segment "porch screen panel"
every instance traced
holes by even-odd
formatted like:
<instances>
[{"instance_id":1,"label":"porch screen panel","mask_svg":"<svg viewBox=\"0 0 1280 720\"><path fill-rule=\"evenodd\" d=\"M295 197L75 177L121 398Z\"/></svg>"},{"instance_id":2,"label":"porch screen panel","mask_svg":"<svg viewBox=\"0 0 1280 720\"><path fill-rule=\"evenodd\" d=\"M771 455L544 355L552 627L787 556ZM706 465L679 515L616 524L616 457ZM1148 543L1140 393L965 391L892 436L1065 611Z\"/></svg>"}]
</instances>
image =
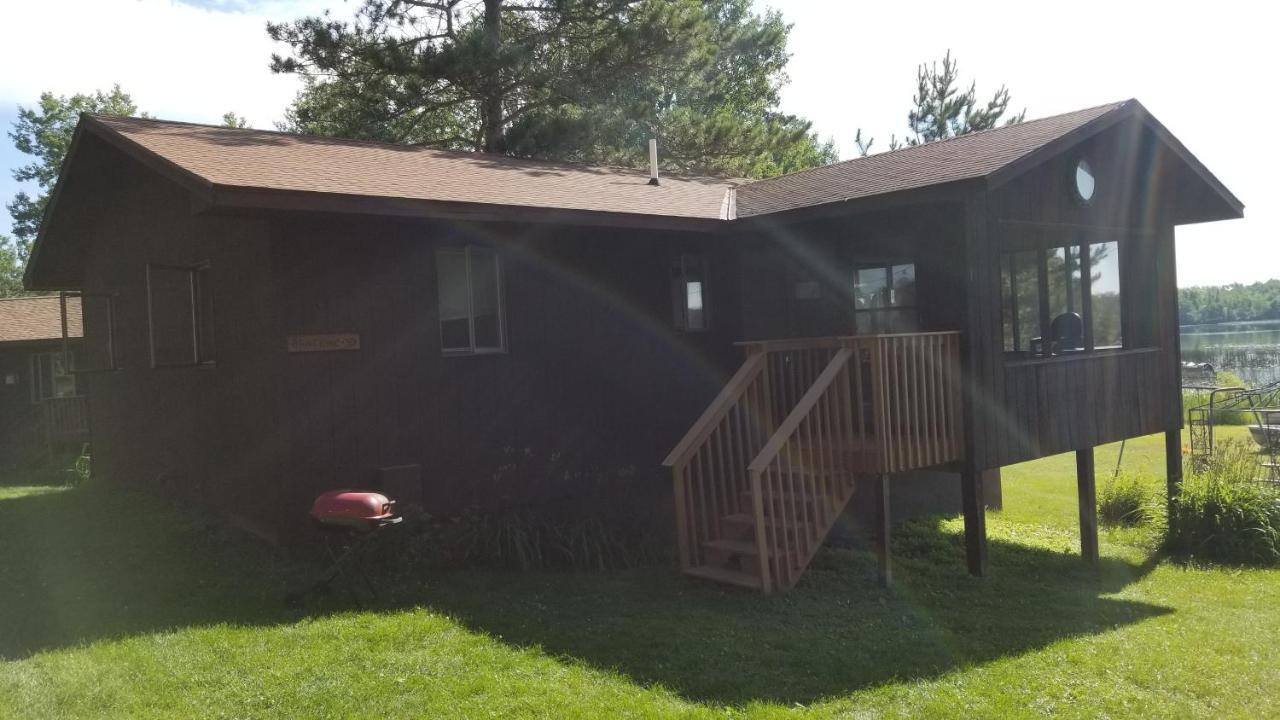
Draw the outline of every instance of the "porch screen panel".
<instances>
[{"instance_id":1,"label":"porch screen panel","mask_svg":"<svg viewBox=\"0 0 1280 720\"><path fill-rule=\"evenodd\" d=\"M1089 246L1091 278L1091 298L1092 324L1094 344L1096 348L1118 348L1123 346L1121 318L1119 250L1117 243L1113 241Z\"/></svg>"},{"instance_id":2,"label":"porch screen panel","mask_svg":"<svg viewBox=\"0 0 1280 720\"><path fill-rule=\"evenodd\" d=\"M1002 281L1004 288L1004 307L1003 316L1005 332L1005 349L1009 351L1029 351L1032 339L1041 337L1040 320L1040 299L1038 273L1038 254L1033 251L1006 254L1002 259Z\"/></svg>"},{"instance_id":3,"label":"porch screen panel","mask_svg":"<svg viewBox=\"0 0 1280 720\"><path fill-rule=\"evenodd\" d=\"M470 313L466 255L464 250L442 250L437 253L437 271L441 341L443 350L471 350Z\"/></svg>"}]
</instances>

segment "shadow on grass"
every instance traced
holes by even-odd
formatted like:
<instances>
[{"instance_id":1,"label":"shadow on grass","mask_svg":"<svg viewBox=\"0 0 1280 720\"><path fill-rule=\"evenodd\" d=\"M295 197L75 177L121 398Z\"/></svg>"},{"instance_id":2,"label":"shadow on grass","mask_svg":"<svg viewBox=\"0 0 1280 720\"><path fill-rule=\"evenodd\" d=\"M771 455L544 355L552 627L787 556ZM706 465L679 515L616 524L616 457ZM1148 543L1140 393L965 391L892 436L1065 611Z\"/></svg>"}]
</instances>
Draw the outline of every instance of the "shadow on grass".
<instances>
[{"instance_id":1,"label":"shadow on grass","mask_svg":"<svg viewBox=\"0 0 1280 720\"><path fill-rule=\"evenodd\" d=\"M874 562L863 552L825 550L794 592L767 597L688 580L663 567L610 574L451 572L394 588L378 611L425 605L450 615L469 628L515 646L535 646L566 661L618 673L642 685L661 685L693 701L739 706L754 701L803 703L894 681L933 677L959 668L1032 651L1066 637L1102 633L1172 611L1164 607L1107 597L1153 568L1107 558L1098 572L1084 568L1076 556L1005 542L992 543L992 577L981 581L966 575L959 537L927 523L897 533L897 585L890 591L876 586ZM94 640L209 624L277 625L301 618L280 603L286 589L310 575L306 569L216 524L183 518L153 499L86 489L0 500L0 660ZM313 606L309 615L321 615L327 609Z\"/></svg>"},{"instance_id":2,"label":"shadow on grass","mask_svg":"<svg viewBox=\"0 0 1280 720\"><path fill-rule=\"evenodd\" d=\"M449 613L468 626L514 644L541 647L545 652L620 673L640 683L662 685L691 700L737 706L752 701L804 703L890 682L937 676L957 668L1026 653L1067 637L1100 633L1171 612L1169 608L1100 596L1117 591L1149 572L1156 564L1135 565L1107 558L1098 572L1083 567L1079 557L1003 542L991 544L992 577L980 580L967 576L959 538L928 525L916 525L900 535L896 586L888 591L877 586L874 562L867 553L827 550L793 592L770 597L675 578L670 571L633 571L612 576L468 574L439 578L418 599Z\"/></svg>"}]
</instances>

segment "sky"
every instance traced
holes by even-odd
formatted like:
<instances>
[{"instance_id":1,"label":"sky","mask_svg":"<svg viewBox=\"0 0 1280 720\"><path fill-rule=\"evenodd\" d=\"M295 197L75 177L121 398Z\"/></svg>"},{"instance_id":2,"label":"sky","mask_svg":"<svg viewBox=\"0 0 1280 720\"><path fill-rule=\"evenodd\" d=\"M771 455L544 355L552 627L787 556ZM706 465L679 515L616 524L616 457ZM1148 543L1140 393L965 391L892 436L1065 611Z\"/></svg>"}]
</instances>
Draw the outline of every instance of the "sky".
<instances>
[{"instance_id":1,"label":"sky","mask_svg":"<svg viewBox=\"0 0 1280 720\"><path fill-rule=\"evenodd\" d=\"M809 118L820 135L834 139L843 158L855 155L854 134L859 127L883 148L892 132L902 137L918 65L953 51L965 79L976 80L981 96L1004 84L1011 89L1015 106L1032 118L1136 97L1246 204L1245 219L1183 227L1176 234L1180 286L1256 281L1280 276L1280 204L1273 175L1280 166L1280 144L1264 139L1280 107L1272 86L1270 44L1277 13L1267 3L1220 0L1207 9L1204 4L1075 0L1069 3L987 2L852 2L845 0L757 0L759 9L775 8L791 23L789 81L782 93L782 110ZM270 74L267 60L277 48L264 33L266 20L286 20L330 8L345 15L354 5L335 0L0 0L0 127L11 128L19 105L33 105L43 90L70 95L120 83L144 111L168 119L215 123L227 110L245 116L253 127L272 128L298 89L297 78ZM11 169L28 161L7 142L0 142L0 199L7 201L20 187L11 180ZM0 233L8 231L8 213L0 213Z\"/></svg>"}]
</instances>

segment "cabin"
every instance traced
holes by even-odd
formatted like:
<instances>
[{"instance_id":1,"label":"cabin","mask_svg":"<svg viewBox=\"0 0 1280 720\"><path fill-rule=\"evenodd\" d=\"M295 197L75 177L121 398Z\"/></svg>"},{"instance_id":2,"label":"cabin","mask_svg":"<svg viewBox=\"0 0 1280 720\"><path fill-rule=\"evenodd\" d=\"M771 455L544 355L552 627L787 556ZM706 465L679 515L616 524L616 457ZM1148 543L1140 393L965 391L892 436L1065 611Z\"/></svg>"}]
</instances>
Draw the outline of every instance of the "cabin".
<instances>
[{"instance_id":1,"label":"cabin","mask_svg":"<svg viewBox=\"0 0 1280 720\"><path fill-rule=\"evenodd\" d=\"M84 305L84 377L90 391L95 475L186 497L272 525L303 517L311 497L334 487L384 487L433 509L476 496L506 448L549 453L585 467L625 466L661 473L683 573L769 592L792 588L822 543L851 516L867 520L886 583L891 576L888 539L895 510L951 504L963 513L969 571L986 574L985 505L998 503L999 467L1068 450L1078 454L1082 554L1097 558L1092 447L1130 437L1166 432L1172 489L1181 474L1179 363L1174 232L1179 225L1242 217L1242 203L1137 101L1128 100L751 183L596 167L145 119L83 116L24 278L30 289L72 291Z\"/></svg>"},{"instance_id":2,"label":"cabin","mask_svg":"<svg viewBox=\"0 0 1280 720\"><path fill-rule=\"evenodd\" d=\"M53 457L54 453L79 441L86 441L88 432L87 400L75 366L81 335L81 319L78 299L50 295L0 299L0 469L24 468Z\"/></svg>"}]
</instances>

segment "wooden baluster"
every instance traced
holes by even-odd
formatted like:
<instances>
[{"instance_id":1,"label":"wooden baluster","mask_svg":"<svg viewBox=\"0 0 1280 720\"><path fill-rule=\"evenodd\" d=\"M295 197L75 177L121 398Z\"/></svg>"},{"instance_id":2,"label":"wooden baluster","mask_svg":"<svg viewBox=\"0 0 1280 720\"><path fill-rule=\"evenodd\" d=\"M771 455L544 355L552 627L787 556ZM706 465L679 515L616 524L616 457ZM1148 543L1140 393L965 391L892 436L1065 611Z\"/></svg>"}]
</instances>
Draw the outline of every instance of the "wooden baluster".
<instances>
[{"instance_id":1,"label":"wooden baluster","mask_svg":"<svg viewBox=\"0 0 1280 720\"><path fill-rule=\"evenodd\" d=\"M811 409L809 416L801 423L802 439L800 462L806 467L804 472L799 478L801 496L799 498L807 527L805 532L806 546L817 525L816 509L813 505L812 497L815 493L811 492L817 476L817 449L816 444L818 440L815 433L816 428L813 411Z\"/></svg>"},{"instance_id":2,"label":"wooden baluster","mask_svg":"<svg viewBox=\"0 0 1280 720\"><path fill-rule=\"evenodd\" d=\"M744 420L749 414L745 403L740 403L736 409L731 441L733 462L732 468L733 480L733 513L736 514L742 507L742 495L747 489L745 473L747 463L751 457L748 449L744 443L743 430Z\"/></svg>"},{"instance_id":3,"label":"wooden baluster","mask_svg":"<svg viewBox=\"0 0 1280 720\"><path fill-rule=\"evenodd\" d=\"M772 582L770 570L771 547L766 529L763 498L762 473L754 470L750 475L750 487L752 499L752 511L755 527L755 537L759 566L758 572L760 577L762 590L766 593L772 592Z\"/></svg>"},{"instance_id":4,"label":"wooden baluster","mask_svg":"<svg viewBox=\"0 0 1280 720\"><path fill-rule=\"evenodd\" d=\"M672 467L673 495L675 502L675 507L678 549L681 568L686 570L692 567L689 546L689 539L688 516L686 504L686 497L687 488L686 477L687 465L679 464Z\"/></svg>"},{"instance_id":5,"label":"wooden baluster","mask_svg":"<svg viewBox=\"0 0 1280 720\"><path fill-rule=\"evenodd\" d=\"M714 520L716 524L716 537L720 538L724 537L721 526L721 517L730 514L730 502L732 502L730 483L731 474L728 470L728 459L733 456L724 453L724 440L728 432L728 425L721 423L716 430L716 484L719 495L719 502Z\"/></svg>"},{"instance_id":6,"label":"wooden baluster","mask_svg":"<svg viewBox=\"0 0 1280 720\"><path fill-rule=\"evenodd\" d=\"M935 354L936 338L930 337L926 341L923 357L923 386L925 395L926 429L925 443L927 465L935 465L938 461L935 444L936 414L934 403L934 369L936 365Z\"/></svg>"}]
</instances>

